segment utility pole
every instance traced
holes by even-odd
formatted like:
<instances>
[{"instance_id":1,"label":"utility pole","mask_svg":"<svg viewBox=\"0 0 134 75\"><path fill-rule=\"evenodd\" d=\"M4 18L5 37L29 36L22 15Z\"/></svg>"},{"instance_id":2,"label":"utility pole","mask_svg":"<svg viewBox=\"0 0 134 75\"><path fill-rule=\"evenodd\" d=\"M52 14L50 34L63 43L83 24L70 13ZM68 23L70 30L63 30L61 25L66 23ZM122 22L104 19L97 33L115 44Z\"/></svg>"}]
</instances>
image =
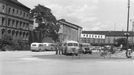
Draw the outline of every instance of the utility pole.
<instances>
[{"instance_id":1,"label":"utility pole","mask_svg":"<svg viewBox=\"0 0 134 75\"><path fill-rule=\"evenodd\" d=\"M126 49L127 47L126 53L126 57L129 58L129 57L128 53L129 55L128 51L128 47L129 49L128 45L129 45L128 41L129 33L128 34L129 30L129 22L130 18L129 20L130 10L130 0L128 0L128 8L127 21L127 33L125 34L127 39L126 44Z\"/></svg>"},{"instance_id":2,"label":"utility pole","mask_svg":"<svg viewBox=\"0 0 134 75\"><path fill-rule=\"evenodd\" d=\"M134 20L132 23L132 33L133 31L132 36L132 48L134 51Z\"/></svg>"}]
</instances>

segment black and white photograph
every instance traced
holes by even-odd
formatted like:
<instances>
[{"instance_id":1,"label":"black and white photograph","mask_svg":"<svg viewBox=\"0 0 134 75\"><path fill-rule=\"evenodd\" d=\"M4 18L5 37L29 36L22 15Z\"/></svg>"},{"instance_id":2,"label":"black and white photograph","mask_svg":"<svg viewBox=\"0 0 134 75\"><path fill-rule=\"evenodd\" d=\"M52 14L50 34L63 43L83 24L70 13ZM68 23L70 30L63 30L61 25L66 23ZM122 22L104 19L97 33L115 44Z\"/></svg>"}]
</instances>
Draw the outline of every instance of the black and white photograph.
<instances>
[{"instance_id":1,"label":"black and white photograph","mask_svg":"<svg viewBox=\"0 0 134 75\"><path fill-rule=\"evenodd\" d=\"M0 75L134 75L134 0L0 0Z\"/></svg>"}]
</instances>

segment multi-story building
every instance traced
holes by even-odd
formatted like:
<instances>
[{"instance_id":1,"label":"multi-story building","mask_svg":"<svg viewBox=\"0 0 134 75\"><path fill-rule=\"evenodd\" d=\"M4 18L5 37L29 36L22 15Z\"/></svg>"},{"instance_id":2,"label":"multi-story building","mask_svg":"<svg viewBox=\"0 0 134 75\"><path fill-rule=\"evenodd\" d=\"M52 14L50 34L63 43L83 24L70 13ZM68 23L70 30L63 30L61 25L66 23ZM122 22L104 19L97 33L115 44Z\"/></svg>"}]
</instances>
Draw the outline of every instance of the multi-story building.
<instances>
[{"instance_id":1,"label":"multi-story building","mask_svg":"<svg viewBox=\"0 0 134 75\"><path fill-rule=\"evenodd\" d=\"M79 26L66 21L67 20L62 19L60 20L58 20L59 26L60 24L60 28L59 32L60 36L59 35L60 38L61 43L62 41L71 40L80 42L80 39L82 27Z\"/></svg>"},{"instance_id":2,"label":"multi-story building","mask_svg":"<svg viewBox=\"0 0 134 75\"><path fill-rule=\"evenodd\" d=\"M100 44L115 44L116 43L115 40L121 38L126 38L126 35L124 34L128 33L125 31L82 31L81 37L81 41L85 43ZM134 42L134 38L133 40L131 39L134 35L134 33L132 32L128 32L129 33L129 37L128 40L129 38L129 43L130 43Z\"/></svg>"},{"instance_id":3,"label":"multi-story building","mask_svg":"<svg viewBox=\"0 0 134 75\"><path fill-rule=\"evenodd\" d=\"M0 0L0 38L1 40L4 34L9 35L11 36L13 40L20 40L28 42L29 36L29 31L31 30L32 26L32 22L33 22L30 18L29 12L30 14L30 8L27 7L19 2L17 1L19 0Z\"/></svg>"}]
</instances>

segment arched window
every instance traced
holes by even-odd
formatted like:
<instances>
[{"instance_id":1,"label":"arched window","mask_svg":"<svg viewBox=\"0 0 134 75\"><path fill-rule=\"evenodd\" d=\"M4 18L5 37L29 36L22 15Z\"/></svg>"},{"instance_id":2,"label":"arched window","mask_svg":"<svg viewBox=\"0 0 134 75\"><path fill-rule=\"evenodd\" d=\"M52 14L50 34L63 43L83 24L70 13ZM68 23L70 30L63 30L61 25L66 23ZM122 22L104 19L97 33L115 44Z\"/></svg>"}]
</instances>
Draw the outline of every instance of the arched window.
<instances>
[{"instance_id":1,"label":"arched window","mask_svg":"<svg viewBox=\"0 0 134 75\"><path fill-rule=\"evenodd\" d=\"M11 32L11 30L8 30L8 34L12 33Z\"/></svg>"},{"instance_id":2,"label":"arched window","mask_svg":"<svg viewBox=\"0 0 134 75\"><path fill-rule=\"evenodd\" d=\"M12 35L14 35L15 34L15 30L12 30Z\"/></svg>"},{"instance_id":3,"label":"arched window","mask_svg":"<svg viewBox=\"0 0 134 75\"><path fill-rule=\"evenodd\" d=\"M5 29L0 30L2 31L2 35L3 33L4 35Z\"/></svg>"}]
</instances>

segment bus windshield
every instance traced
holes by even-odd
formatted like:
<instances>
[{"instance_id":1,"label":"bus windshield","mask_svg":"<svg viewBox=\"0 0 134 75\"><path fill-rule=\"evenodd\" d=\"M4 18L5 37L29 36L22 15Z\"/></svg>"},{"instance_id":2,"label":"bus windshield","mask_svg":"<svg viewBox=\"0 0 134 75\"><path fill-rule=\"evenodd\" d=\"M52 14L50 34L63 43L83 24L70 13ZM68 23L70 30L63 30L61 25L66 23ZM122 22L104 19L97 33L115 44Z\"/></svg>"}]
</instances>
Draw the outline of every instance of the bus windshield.
<instances>
[{"instance_id":1,"label":"bus windshield","mask_svg":"<svg viewBox=\"0 0 134 75\"><path fill-rule=\"evenodd\" d=\"M68 43L68 46L78 46L78 44L76 43Z\"/></svg>"}]
</instances>

